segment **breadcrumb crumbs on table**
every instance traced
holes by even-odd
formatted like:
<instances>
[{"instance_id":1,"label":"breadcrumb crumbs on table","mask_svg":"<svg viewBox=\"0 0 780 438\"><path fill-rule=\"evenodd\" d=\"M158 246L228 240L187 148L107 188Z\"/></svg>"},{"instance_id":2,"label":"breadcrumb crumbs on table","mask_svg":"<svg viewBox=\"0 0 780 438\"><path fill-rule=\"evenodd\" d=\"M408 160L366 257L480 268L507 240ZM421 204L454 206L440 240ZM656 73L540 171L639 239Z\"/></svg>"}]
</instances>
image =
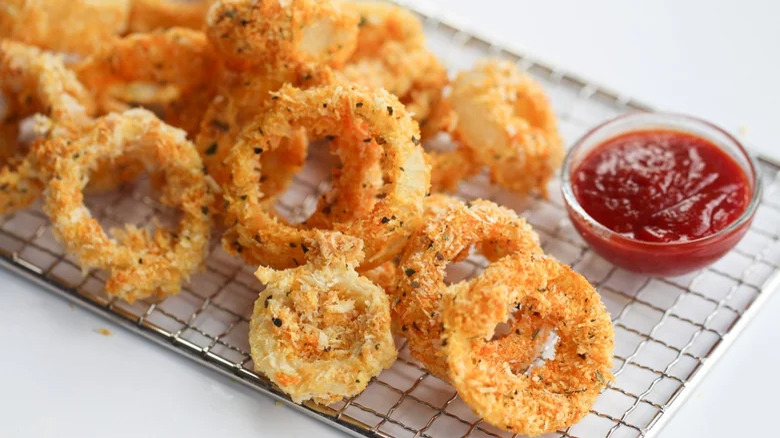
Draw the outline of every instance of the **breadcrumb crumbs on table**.
<instances>
[{"instance_id":1,"label":"breadcrumb crumbs on table","mask_svg":"<svg viewBox=\"0 0 780 438\"><path fill-rule=\"evenodd\" d=\"M105 328L101 328L99 329L94 329L93 331L98 334L105 336L112 336L113 334L111 331Z\"/></svg>"}]
</instances>

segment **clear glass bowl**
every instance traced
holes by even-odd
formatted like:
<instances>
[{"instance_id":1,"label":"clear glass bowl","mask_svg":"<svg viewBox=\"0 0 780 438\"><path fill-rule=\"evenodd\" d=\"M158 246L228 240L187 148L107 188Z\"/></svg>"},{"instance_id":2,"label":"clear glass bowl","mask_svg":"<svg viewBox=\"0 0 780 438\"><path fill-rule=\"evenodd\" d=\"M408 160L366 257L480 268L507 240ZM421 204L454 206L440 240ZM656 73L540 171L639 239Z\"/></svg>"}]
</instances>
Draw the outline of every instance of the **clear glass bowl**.
<instances>
[{"instance_id":1,"label":"clear glass bowl","mask_svg":"<svg viewBox=\"0 0 780 438\"><path fill-rule=\"evenodd\" d=\"M668 276L680 275L705 267L723 256L737 244L749 228L761 197L761 184L757 165L739 141L722 129L708 122L689 116L667 113L643 112L620 116L595 127L578 140L569 151L564 161L562 173L562 190L564 202L573 225L595 252L616 265L629 270L649 275ZM732 157L744 171L750 185L751 198L744 212L725 228L713 234L691 241L664 243L641 241L616 233L593 219L578 202L572 187L572 174L592 149L617 136L632 131L656 130L658 129L678 131L695 135L708 140Z\"/></svg>"}]
</instances>

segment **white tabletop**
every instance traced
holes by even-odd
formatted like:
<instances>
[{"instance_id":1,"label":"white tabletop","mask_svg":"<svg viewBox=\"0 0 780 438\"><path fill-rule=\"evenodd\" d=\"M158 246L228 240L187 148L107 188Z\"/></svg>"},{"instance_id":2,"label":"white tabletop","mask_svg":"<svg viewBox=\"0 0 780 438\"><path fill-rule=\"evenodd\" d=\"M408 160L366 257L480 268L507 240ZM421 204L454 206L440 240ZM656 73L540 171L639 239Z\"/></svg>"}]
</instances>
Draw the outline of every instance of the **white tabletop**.
<instances>
[{"instance_id":1,"label":"white tabletop","mask_svg":"<svg viewBox=\"0 0 780 438\"><path fill-rule=\"evenodd\" d=\"M0 437L45 437L168 436L211 437L343 436L338 432L173 353L58 298L5 271L0 273ZM780 95L780 3L772 1L694 1L656 0L652 2L558 0L554 1L437 0L445 8L525 48L528 53L662 108L694 114L712 120L735 133L762 152L780 158L774 131L778 126ZM780 296L773 298L712 371L665 429L663 436L701 436L718 437L772 435L775 395L779 393L780 339ZM104 328L112 333L108 337L97 332Z\"/></svg>"}]
</instances>

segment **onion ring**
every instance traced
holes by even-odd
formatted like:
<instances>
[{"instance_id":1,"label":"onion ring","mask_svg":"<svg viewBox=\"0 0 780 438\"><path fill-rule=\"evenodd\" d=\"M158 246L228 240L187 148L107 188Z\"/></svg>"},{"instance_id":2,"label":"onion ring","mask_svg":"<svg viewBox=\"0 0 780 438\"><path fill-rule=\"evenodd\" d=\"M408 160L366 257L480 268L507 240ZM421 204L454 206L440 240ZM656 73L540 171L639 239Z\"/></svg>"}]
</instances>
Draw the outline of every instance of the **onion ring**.
<instances>
[{"instance_id":1,"label":"onion ring","mask_svg":"<svg viewBox=\"0 0 780 438\"><path fill-rule=\"evenodd\" d=\"M425 225L412 238L402 254L399 262L397 288L392 309L393 322L401 328L401 334L408 338L411 355L418 360L432 373L444 379L448 378L447 367L441 348L441 298L454 286L447 286L444 281L446 264L466 258L472 245L489 260L494 261L505 255L518 252L531 253L541 253L537 236L526 222L512 211L487 201L479 200L466 204L445 195L432 195L426 202L426 214ZM526 351L516 351L520 356Z\"/></svg>"},{"instance_id":2,"label":"onion ring","mask_svg":"<svg viewBox=\"0 0 780 438\"><path fill-rule=\"evenodd\" d=\"M473 70L460 73L453 83L450 98L453 107L458 116L457 130L458 138L470 147L478 163L489 168L492 181L522 195L537 190L545 196L547 182L558 168L563 157L563 144L556 127L555 115L542 88L529 77L520 73L515 65L507 61L488 60L479 62Z\"/></svg>"},{"instance_id":3,"label":"onion ring","mask_svg":"<svg viewBox=\"0 0 780 438\"><path fill-rule=\"evenodd\" d=\"M133 102L120 102L113 93L116 88L140 82L155 85L173 86L178 94L176 98L163 103L164 121L186 130L190 135L194 135L197 131L204 113L215 92L214 80L217 74L218 62L204 34L190 29L174 28L168 30L142 34L135 34L115 40L77 66L77 74L86 87L93 90L102 112L120 112L132 106Z\"/></svg>"},{"instance_id":4,"label":"onion ring","mask_svg":"<svg viewBox=\"0 0 780 438\"><path fill-rule=\"evenodd\" d=\"M8 38L50 50L87 55L101 46L104 42L126 30L129 13L129 0L72 0L68 1L56 0L4 0L0 6L0 38Z\"/></svg>"},{"instance_id":5,"label":"onion ring","mask_svg":"<svg viewBox=\"0 0 780 438\"><path fill-rule=\"evenodd\" d=\"M130 33L148 32L155 30L176 27L183 27L195 29L200 29L204 27L207 13L210 7L216 0L179 1L175 0L131 0L128 28Z\"/></svg>"},{"instance_id":6,"label":"onion ring","mask_svg":"<svg viewBox=\"0 0 780 438\"><path fill-rule=\"evenodd\" d=\"M428 190L430 171L419 143L419 130L396 98L383 90L367 90L357 87L347 88L337 84L304 90L286 86L276 93L272 108L258 120L247 125L226 159L233 179L223 188L228 207L227 226L234 231L233 240L223 240L223 245L231 254L240 254L249 263L280 268L292 267L303 258L304 250L301 245L312 234L314 229L284 223L268 213L262 203L264 197L258 183L263 175L256 156L268 153L281 153L279 140L290 135L294 128L305 127L309 136L320 138L349 132L356 126L370 134L364 140L365 144L376 143L382 147L381 167L384 183L378 192L373 206L369 214L332 224L332 229L365 239L366 258L360 268L369 269L393 258L401 251L410 236L421 224L423 199Z\"/></svg>"},{"instance_id":7,"label":"onion ring","mask_svg":"<svg viewBox=\"0 0 780 438\"><path fill-rule=\"evenodd\" d=\"M348 83L355 83L372 88L384 88L398 97L417 121L422 121L426 119L448 81L446 71L435 56L426 47L421 23L415 15L406 10L395 5L371 3L351 3L349 7L360 14L361 22L356 51L339 74L342 80Z\"/></svg>"},{"instance_id":8,"label":"onion ring","mask_svg":"<svg viewBox=\"0 0 780 438\"><path fill-rule=\"evenodd\" d=\"M95 107L90 95L72 73L64 65L61 59L31 46L2 39L0 47L0 87L6 107L3 123L4 127L4 154L11 157L0 170L0 213L4 214L28 205L39 196L43 185L39 178L35 154L27 153L23 155L16 140L19 122L30 115L37 114L46 117L46 127L39 129L41 137L52 136L71 137L91 120L89 116Z\"/></svg>"},{"instance_id":9,"label":"onion ring","mask_svg":"<svg viewBox=\"0 0 780 438\"><path fill-rule=\"evenodd\" d=\"M104 290L109 294L131 302L154 295L158 297L178 293L182 282L200 266L206 254L210 231L210 214L208 206L212 201L211 189L202 171L202 163L193 145L187 141L184 132L166 125L146 110L134 109L121 114L111 114L97 120L95 125L74 141L58 137L46 142L36 151L48 177L44 208L52 223L53 228L68 250L75 255L83 269L98 268L109 271ZM132 154L148 168L163 171L166 183L162 189L161 202L166 205L178 207L182 212L177 231L173 232L158 228L153 235L144 230L128 225L122 230L112 230L119 243L108 237L84 205L81 189L88 179L88 171L96 166L100 159L109 160L125 154Z\"/></svg>"},{"instance_id":10,"label":"onion ring","mask_svg":"<svg viewBox=\"0 0 780 438\"><path fill-rule=\"evenodd\" d=\"M278 271L260 266L255 274L266 286L255 303L250 329L249 339L255 370L264 374L297 403L312 399L318 403L329 404L359 393L365 389L370 380L394 362L397 354L391 333L388 301L380 288L356 273L355 268L363 257L361 240L333 232L325 233L317 231L307 242L311 248L305 265L292 269Z\"/></svg>"},{"instance_id":11,"label":"onion ring","mask_svg":"<svg viewBox=\"0 0 780 438\"><path fill-rule=\"evenodd\" d=\"M210 9L207 18L207 33L222 59L233 69L244 70L267 64L276 65L287 63L300 64L313 63L339 67L353 53L356 44L358 19L357 15L335 1L299 0L284 2L276 0L220 0Z\"/></svg>"},{"instance_id":12,"label":"onion ring","mask_svg":"<svg viewBox=\"0 0 780 438\"><path fill-rule=\"evenodd\" d=\"M225 162L225 158L240 134L242 127L265 112L271 101L271 93L278 90L285 83L302 88L330 82L330 74L327 70L301 68L299 69L271 69L264 74L232 73L225 74L219 91L209 106L203 118L196 141L197 148L200 153L210 175L221 185L228 184L230 177L230 170ZM260 184L260 188L265 198L270 200L287 188L292 177L304 164L308 142L304 129L294 131L283 147L285 154L275 154L271 153L260 155L261 165L264 170L264 177ZM222 206L219 202L218 209L222 211Z\"/></svg>"},{"instance_id":13,"label":"onion ring","mask_svg":"<svg viewBox=\"0 0 780 438\"><path fill-rule=\"evenodd\" d=\"M451 382L462 399L487 422L514 433L534 436L570 426L588 413L600 392L612 378L611 369L614 332L609 316L598 294L585 278L554 259L543 255L514 254L493 263L478 276L445 296L442 304L443 338L446 342L443 349ZM554 327L559 338L554 358L526 374L513 372L506 361L490 360L492 352L484 350L496 326L512 314L517 318L536 318L539 322ZM511 332L506 336L530 344L537 332Z\"/></svg>"}]
</instances>

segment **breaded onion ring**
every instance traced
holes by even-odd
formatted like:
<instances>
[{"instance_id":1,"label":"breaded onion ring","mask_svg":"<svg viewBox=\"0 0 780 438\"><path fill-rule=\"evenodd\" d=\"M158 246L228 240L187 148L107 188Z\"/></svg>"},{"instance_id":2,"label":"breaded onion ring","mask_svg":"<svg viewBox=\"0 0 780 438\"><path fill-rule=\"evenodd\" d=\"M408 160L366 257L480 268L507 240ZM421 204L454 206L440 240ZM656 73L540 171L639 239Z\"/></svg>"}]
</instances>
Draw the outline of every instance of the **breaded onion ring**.
<instances>
[{"instance_id":1,"label":"breaded onion ring","mask_svg":"<svg viewBox=\"0 0 780 438\"><path fill-rule=\"evenodd\" d=\"M360 14L361 18L357 49L339 75L346 83L355 83L372 88L384 88L397 96L415 120L422 121L426 119L436 101L440 98L442 89L448 82L446 71L435 56L425 46L425 40L419 20L414 14L400 7L388 4L366 3L349 3L349 8Z\"/></svg>"},{"instance_id":2,"label":"breaded onion ring","mask_svg":"<svg viewBox=\"0 0 780 438\"><path fill-rule=\"evenodd\" d=\"M8 38L50 50L87 55L115 36L125 31L129 14L129 0L4 0L0 5L0 38Z\"/></svg>"},{"instance_id":3,"label":"breaded onion ring","mask_svg":"<svg viewBox=\"0 0 780 438\"><path fill-rule=\"evenodd\" d=\"M227 252L240 255L249 263L282 268L295 266L302 260L305 249L303 243L315 231L303 225L292 226L271 215L262 204L264 197L259 184L264 171L259 167L258 156L268 153L286 153L280 147L280 141L299 127L305 127L309 136L319 138L347 134L357 127L368 133L363 144L377 143L382 149L381 166L384 184L377 190L374 205L367 215L351 216L346 220L332 223L332 229L365 239L366 258L361 267L369 269L395 257L421 223L424 197L428 190L430 171L419 143L419 129L395 97L383 90L368 90L358 87L346 88L338 84L304 90L286 86L276 93L272 106L260 119L247 125L226 160L231 170L231 182L223 187L223 194L228 204L226 225L235 233L229 236L235 240L222 239Z\"/></svg>"},{"instance_id":4,"label":"breaded onion ring","mask_svg":"<svg viewBox=\"0 0 780 438\"><path fill-rule=\"evenodd\" d=\"M546 196L546 184L560 164L563 156L563 144L557 130L555 115L542 88L528 76L521 73L514 64L507 61L490 60L479 62L473 70L460 73L453 83L450 98L458 118L457 129L458 137L470 147L478 163L489 168L492 181L522 195L537 190Z\"/></svg>"},{"instance_id":5,"label":"breaded onion ring","mask_svg":"<svg viewBox=\"0 0 780 438\"><path fill-rule=\"evenodd\" d=\"M207 21L207 33L223 60L233 69L242 70L266 64L278 65L286 62L295 64L322 63L335 67L342 65L355 48L357 34L358 16L335 1L299 0L219 0L209 11Z\"/></svg>"},{"instance_id":6,"label":"breaded onion ring","mask_svg":"<svg viewBox=\"0 0 780 438\"><path fill-rule=\"evenodd\" d=\"M105 285L106 292L130 302L151 296L163 296L177 293L183 281L200 266L205 256L210 232L210 213L208 207L212 200L211 190L202 171L202 163L193 145L187 141L185 132L166 125L146 110L134 109L121 114L111 114L96 121L95 125L75 141L55 137L36 151L48 177L44 208L52 223L54 230L69 251L75 255L83 269L98 268L107 270L109 275ZM84 205L82 190L88 179L88 171L95 167L100 159L111 159L130 153L150 170L159 170L164 174L166 183L161 189L161 203L181 210L181 218L177 229L173 232L158 228L154 234L130 225L112 232L119 242L109 238Z\"/></svg>"},{"instance_id":7,"label":"breaded onion ring","mask_svg":"<svg viewBox=\"0 0 780 438\"><path fill-rule=\"evenodd\" d=\"M38 133L45 136L71 137L90 121L89 115L95 107L90 95L72 73L63 64L60 58L24 44L3 40L0 44L0 89L6 107L3 116L3 154L10 158L0 170L0 213L6 213L28 205L38 197L42 188L34 154L21 152L17 140L20 122L27 117L36 114L47 116L45 132Z\"/></svg>"},{"instance_id":8,"label":"breaded onion ring","mask_svg":"<svg viewBox=\"0 0 780 438\"><path fill-rule=\"evenodd\" d=\"M445 295L442 305L442 319L444 326L444 350L450 380L461 398L485 421L515 433L534 436L570 426L587 414L600 392L612 378L611 372L614 331L608 314L598 294L585 278L554 259L543 255L514 254L493 263L478 276ZM546 361L544 365L533 368L528 375L512 370L510 364L501 360L491 360L493 353L484 349L490 344L496 326L511 315L519 319L536 319L535 324L544 324L554 328L558 338L554 358ZM527 330L509 333L505 337L530 345L538 332Z\"/></svg>"},{"instance_id":9,"label":"breaded onion ring","mask_svg":"<svg viewBox=\"0 0 780 438\"><path fill-rule=\"evenodd\" d=\"M244 125L257 118L267 109L271 102L271 93L276 91L285 83L301 88L305 88L330 82L330 73L324 69L292 68L272 68L260 72L242 73L225 73L219 91L209 106L203 118L196 141L196 145L210 174L218 184L223 185L229 182L230 170L225 162L226 156L235 143ZM278 194L285 190L294 174L298 172L304 163L308 142L304 128L293 132L282 147L286 154L262 154L260 158L264 174L260 189L266 199L270 201Z\"/></svg>"},{"instance_id":10,"label":"breaded onion ring","mask_svg":"<svg viewBox=\"0 0 780 438\"><path fill-rule=\"evenodd\" d=\"M440 309L442 296L457 285L447 286L444 282L447 264L466 258L472 245L487 258L492 261L516 252L541 253L537 236L526 222L512 211L487 201L477 200L466 205L456 199L443 195L433 195L426 201L426 218L424 226L412 238L402 254L399 262L397 288L392 309L393 322L401 328L401 333L408 339L411 354L432 373L447 380L447 366L441 350L441 318ZM527 350L513 351L516 356L527 355Z\"/></svg>"},{"instance_id":11,"label":"breaded onion ring","mask_svg":"<svg viewBox=\"0 0 780 438\"><path fill-rule=\"evenodd\" d=\"M307 263L300 267L281 271L260 267L255 274L266 286L255 303L253 315L250 324L249 342L255 370L264 374L297 403L312 399L317 403L328 404L359 393L365 389L370 380L394 362L397 354L391 334L388 302L380 288L356 273L355 268L363 257L361 240L333 232L314 232L313 239L306 242L312 250L307 255Z\"/></svg>"},{"instance_id":12,"label":"breaded onion ring","mask_svg":"<svg viewBox=\"0 0 780 438\"><path fill-rule=\"evenodd\" d=\"M396 41L408 46L421 46L425 44L425 38L421 22L415 14L404 8L385 2L365 2L351 1L345 3L346 7L358 13L360 17L359 25L360 29L356 48L352 58L357 59L365 57L371 57L377 52L389 41Z\"/></svg>"},{"instance_id":13,"label":"breaded onion ring","mask_svg":"<svg viewBox=\"0 0 780 438\"><path fill-rule=\"evenodd\" d=\"M144 32L175 27L183 27L195 29L200 29L204 27L207 13L210 7L216 0L196 0L192 1L182 0L131 0L130 13L128 27L129 32L133 33Z\"/></svg>"},{"instance_id":14,"label":"breaded onion ring","mask_svg":"<svg viewBox=\"0 0 780 438\"><path fill-rule=\"evenodd\" d=\"M190 29L175 28L143 34L135 34L119 39L115 39L76 67L77 73L82 82L95 94L102 113L122 111L140 102L123 102L117 99L116 89L136 83L143 83L158 87L162 86L173 87L174 97L162 99L163 118L166 122L183 129L191 135L196 133L204 113L215 92L214 80L217 74L218 62L204 34ZM161 93L153 95L156 99L167 95Z\"/></svg>"}]
</instances>

